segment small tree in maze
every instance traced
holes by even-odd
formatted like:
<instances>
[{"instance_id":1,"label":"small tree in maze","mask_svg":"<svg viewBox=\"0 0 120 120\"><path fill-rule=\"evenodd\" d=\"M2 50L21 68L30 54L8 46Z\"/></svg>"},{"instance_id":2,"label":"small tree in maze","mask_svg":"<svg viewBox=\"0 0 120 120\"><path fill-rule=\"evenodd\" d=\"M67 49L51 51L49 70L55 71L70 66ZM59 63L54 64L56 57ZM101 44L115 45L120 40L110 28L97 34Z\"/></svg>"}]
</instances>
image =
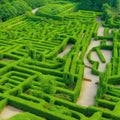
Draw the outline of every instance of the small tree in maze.
<instances>
[{"instance_id":1,"label":"small tree in maze","mask_svg":"<svg viewBox=\"0 0 120 120\"><path fill-rule=\"evenodd\" d=\"M38 78L38 81L40 81L40 90L46 93L50 94L54 94L56 92L55 87L56 87L55 78L49 75L44 75L40 74Z\"/></svg>"},{"instance_id":2,"label":"small tree in maze","mask_svg":"<svg viewBox=\"0 0 120 120\"><path fill-rule=\"evenodd\" d=\"M108 23L108 21L112 16L111 7L106 3L105 5L104 3L102 10L103 10L103 14L102 19L105 20L106 23Z\"/></svg>"}]
</instances>

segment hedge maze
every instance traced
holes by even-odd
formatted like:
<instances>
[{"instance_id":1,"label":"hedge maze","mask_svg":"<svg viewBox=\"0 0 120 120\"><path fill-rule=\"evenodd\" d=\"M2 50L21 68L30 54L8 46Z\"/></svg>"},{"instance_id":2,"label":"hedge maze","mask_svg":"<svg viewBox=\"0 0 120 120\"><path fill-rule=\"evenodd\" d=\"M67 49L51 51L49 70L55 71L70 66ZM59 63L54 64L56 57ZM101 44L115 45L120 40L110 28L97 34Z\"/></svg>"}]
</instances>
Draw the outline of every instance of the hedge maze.
<instances>
[{"instance_id":1,"label":"hedge maze","mask_svg":"<svg viewBox=\"0 0 120 120\"><path fill-rule=\"evenodd\" d=\"M97 12L81 10L74 12L75 7L77 4L67 1L68 2L63 1L63 3L58 2L54 3L54 10L50 7L52 3L45 6L39 8L35 15L30 14L32 13L27 13L0 23L0 91L0 111L2 111L5 106L9 105L15 107L24 111L24 112L15 116L14 116L8 120L21 120L19 119L28 120L87 120L120 120L120 86L119 88L120 80L120 40L120 31L113 28L111 34L109 34L109 26L105 27L103 36L99 36L97 35L99 24L97 21L97 16L101 16L103 14L101 12ZM80 94L82 85L85 65L84 62L84 57L92 39L96 40L100 40L100 45L95 47L90 50L87 56L88 60L92 65L92 73L99 76L99 81L97 93L95 97L95 105L93 106L86 107L75 104ZM110 61L106 66L106 70L102 72L98 70L99 62L92 59L91 54L94 50L97 53L102 63L106 63L105 58L101 50L112 50L112 57ZM64 51L68 44L72 44L70 51L62 57L59 56L60 53ZM107 43L108 40L112 40L113 44L109 45Z\"/></svg>"}]
</instances>

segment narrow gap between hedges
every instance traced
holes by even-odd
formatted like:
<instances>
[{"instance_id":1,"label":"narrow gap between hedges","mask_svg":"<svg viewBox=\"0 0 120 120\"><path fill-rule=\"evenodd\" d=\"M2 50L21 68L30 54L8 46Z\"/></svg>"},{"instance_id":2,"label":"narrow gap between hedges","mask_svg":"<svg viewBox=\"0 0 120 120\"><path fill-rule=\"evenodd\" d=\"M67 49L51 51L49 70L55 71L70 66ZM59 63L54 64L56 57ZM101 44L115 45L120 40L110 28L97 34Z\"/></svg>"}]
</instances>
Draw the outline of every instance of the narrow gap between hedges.
<instances>
[{"instance_id":1,"label":"narrow gap between hedges","mask_svg":"<svg viewBox=\"0 0 120 120\"><path fill-rule=\"evenodd\" d=\"M96 95L97 89L97 85L99 81L99 77L95 75L92 74L91 71L92 66L89 62L87 58L87 55L90 49L91 49L95 46L99 45L100 43L100 41L96 41L92 38L91 42L85 55L84 62L85 66L84 71L84 77L82 85L81 92L79 98L77 102L78 105L87 106L95 105L94 104L94 96Z\"/></svg>"},{"instance_id":2,"label":"narrow gap between hedges","mask_svg":"<svg viewBox=\"0 0 120 120\"><path fill-rule=\"evenodd\" d=\"M32 13L35 14L39 8L36 8L32 10Z\"/></svg>"},{"instance_id":3,"label":"narrow gap between hedges","mask_svg":"<svg viewBox=\"0 0 120 120\"><path fill-rule=\"evenodd\" d=\"M70 51L73 44L72 43L68 43L68 44L64 50L63 52L62 50L62 52L57 55L61 57L62 57L68 54Z\"/></svg>"},{"instance_id":4,"label":"narrow gap between hedges","mask_svg":"<svg viewBox=\"0 0 120 120\"><path fill-rule=\"evenodd\" d=\"M13 116L22 112L23 112L23 111L16 108L8 105L9 106L6 106L0 114L0 120L3 119L7 119Z\"/></svg>"}]
</instances>

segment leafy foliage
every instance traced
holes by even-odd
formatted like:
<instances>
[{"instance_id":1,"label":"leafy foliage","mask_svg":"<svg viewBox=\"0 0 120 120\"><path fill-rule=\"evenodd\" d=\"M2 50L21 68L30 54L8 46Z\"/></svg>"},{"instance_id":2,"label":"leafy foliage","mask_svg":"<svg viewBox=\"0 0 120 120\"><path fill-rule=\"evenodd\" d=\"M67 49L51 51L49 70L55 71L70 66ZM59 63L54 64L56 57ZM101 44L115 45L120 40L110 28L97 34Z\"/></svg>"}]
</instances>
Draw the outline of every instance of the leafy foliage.
<instances>
[{"instance_id":1,"label":"leafy foliage","mask_svg":"<svg viewBox=\"0 0 120 120\"><path fill-rule=\"evenodd\" d=\"M112 23L116 23L117 26L120 25L119 16L111 17L111 13L116 3L112 1L100 0L83 1L75 0L63 0L65 1L57 0L48 0L46 6L40 7L36 15L31 14L31 9L37 6L43 6L45 1L19 0L10 0L6 2L1 2L1 19L6 22L0 24L1 29L0 30L0 110L2 110L6 105L10 105L30 113L25 113L14 116L10 120L26 119L27 120L42 120L46 119L51 120L99 120L101 119L106 120L110 119L113 120L120 120L119 112L120 104L120 89L116 85L120 84L120 40L120 32L112 29L112 34L109 34L109 27L105 28L103 36L98 36L97 33L99 25L96 21L96 17L102 14L102 12L87 11L85 10L74 11L74 7L80 3L79 5L83 5L83 9L87 9L99 11L103 10L103 22L110 23L112 17ZM101 46L91 49L88 59L92 65L92 68L88 66L94 74L99 75L100 79L97 94L95 98L95 106L85 107L78 105L73 102L76 102L79 96L83 80L84 70L85 65L84 60L88 46L93 38L96 38L96 40L101 40L100 45ZM101 72L98 70L99 62L91 59L91 52L95 50L98 54L98 56L103 63L106 62L103 54L102 53L101 48L111 50L113 55L111 61L107 65L105 71ZM59 56L59 53L64 51L67 45L72 42L72 46L70 51L65 55L63 57ZM110 40L114 43L112 45L108 45L108 40ZM14 13L10 10L14 10ZM40 4L35 4L38 2Z\"/></svg>"},{"instance_id":2,"label":"leafy foliage","mask_svg":"<svg viewBox=\"0 0 120 120\"><path fill-rule=\"evenodd\" d=\"M24 0L30 7L34 8L38 7L43 6L46 4L46 0Z\"/></svg>"},{"instance_id":3,"label":"leafy foliage","mask_svg":"<svg viewBox=\"0 0 120 120\"><path fill-rule=\"evenodd\" d=\"M44 75L40 75L39 80L41 84L40 86L40 90L46 93L53 94L56 92L55 89L56 85L55 82L55 78L49 75L45 75L44 77Z\"/></svg>"},{"instance_id":4,"label":"leafy foliage","mask_svg":"<svg viewBox=\"0 0 120 120\"><path fill-rule=\"evenodd\" d=\"M102 6L106 3L112 7L116 7L119 8L118 4L120 1L120 0L81 0L79 6L80 9L89 10L102 11Z\"/></svg>"},{"instance_id":5,"label":"leafy foliage","mask_svg":"<svg viewBox=\"0 0 120 120\"><path fill-rule=\"evenodd\" d=\"M21 15L25 13L27 12L25 11L31 11L32 10L30 6L24 1L22 0L17 0L12 2L11 1L11 5L15 8L17 9L17 15Z\"/></svg>"},{"instance_id":6,"label":"leafy foliage","mask_svg":"<svg viewBox=\"0 0 120 120\"><path fill-rule=\"evenodd\" d=\"M0 18L4 21L14 17L17 16L17 9L13 7L10 3L6 3L0 6L0 11L1 15L0 13Z\"/></svg>"}]
</instances>

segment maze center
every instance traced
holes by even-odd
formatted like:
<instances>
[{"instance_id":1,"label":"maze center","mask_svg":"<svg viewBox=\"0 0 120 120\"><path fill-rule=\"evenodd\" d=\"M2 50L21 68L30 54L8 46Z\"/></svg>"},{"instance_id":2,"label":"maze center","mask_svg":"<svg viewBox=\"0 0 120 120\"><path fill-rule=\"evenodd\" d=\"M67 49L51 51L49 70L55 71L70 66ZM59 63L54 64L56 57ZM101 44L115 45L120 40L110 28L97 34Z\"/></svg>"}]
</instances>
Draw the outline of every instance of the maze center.
<instances>
[{"instance_id":1,"label":"maze center","mask_svg":"<svg viewBox=\"0 0 120 120\"><path fill-rule=\"evenodd\" d=\"M11 120L69 120L120 120L120 86L119 88L120 80L120 57L119 55L120 51L119 47L120 33L119 27L115 26L120 26L120 22L118 19L114 19L109 24L101 20L102 16L102 12L98 12L85 10L75 10L77 4L74 2L70 2L57 2L45 5L39 8L35 8L32 12L21 15L0 23L0 94L0 120L6 119ZM104 22L104 26L103 28L102 22Z\"/></svg>"}]
</instances>

